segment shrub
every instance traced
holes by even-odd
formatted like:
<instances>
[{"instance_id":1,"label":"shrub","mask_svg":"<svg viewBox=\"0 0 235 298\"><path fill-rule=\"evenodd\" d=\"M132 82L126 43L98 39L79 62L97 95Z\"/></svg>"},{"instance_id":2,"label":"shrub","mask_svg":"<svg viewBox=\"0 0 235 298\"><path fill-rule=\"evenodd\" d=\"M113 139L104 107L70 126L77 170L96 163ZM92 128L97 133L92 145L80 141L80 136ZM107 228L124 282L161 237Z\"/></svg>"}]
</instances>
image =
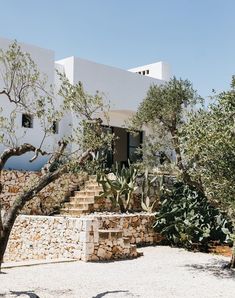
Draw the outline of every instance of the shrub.
<instances>
[{"instance_id":1,"label":"shrub","mask_svg":"<svg viewBox=\"0 0 235 298\"><path fill-rule=\"evenodd\" d=\"M229 241L229 235L232 231L232 224L220 210L211 205L203 194L198 192L190 186L178 182L175 184L171 193L162 197L160 203L160 208L156 215L155 230L163 235L169 244L190 249L197 247L201 250L207 250L210 243L215 241L221 244Z\"/></svg>"}]
</instances>

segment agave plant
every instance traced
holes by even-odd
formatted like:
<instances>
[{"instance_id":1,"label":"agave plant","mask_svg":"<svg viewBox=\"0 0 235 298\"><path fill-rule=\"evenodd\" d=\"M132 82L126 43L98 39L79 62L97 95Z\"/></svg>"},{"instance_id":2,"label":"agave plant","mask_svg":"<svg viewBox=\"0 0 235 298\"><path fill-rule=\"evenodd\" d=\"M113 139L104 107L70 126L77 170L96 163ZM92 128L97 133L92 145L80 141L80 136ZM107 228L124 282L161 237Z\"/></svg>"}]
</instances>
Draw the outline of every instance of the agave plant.
<instances>
[{"instance_id":1,"label":"agave plant","mask_svg":"<svg viewBox=\"0 0 235 298\"><path fill-rule=\"evenodd\" d=\"M104 197L110 198L114 206L119 205L121 212L126 212L129 208L131 199L135 190L137 189L136 180L138 174L138 170L133 165L129 163L129 167L122 166L121 170L119 166L116 162L116 166L113 170L113 179L110 179L110 175L102 173L97 176L98 183L102 185L103 191L99 196Z\"/></svg>"},{"instance_id":2,"label":"agave plant","mask_svg":"<svg viewBox=\"0 0 235 298\"><path fill-rule=\"evenodd\" d=\"M144 211L152 213L157 202L160 198L163 188L163 183L164 177L162 176L157 176L151 177L148 170L147 168L141 178L141 206Z\"/></svg>"}]
</instances>

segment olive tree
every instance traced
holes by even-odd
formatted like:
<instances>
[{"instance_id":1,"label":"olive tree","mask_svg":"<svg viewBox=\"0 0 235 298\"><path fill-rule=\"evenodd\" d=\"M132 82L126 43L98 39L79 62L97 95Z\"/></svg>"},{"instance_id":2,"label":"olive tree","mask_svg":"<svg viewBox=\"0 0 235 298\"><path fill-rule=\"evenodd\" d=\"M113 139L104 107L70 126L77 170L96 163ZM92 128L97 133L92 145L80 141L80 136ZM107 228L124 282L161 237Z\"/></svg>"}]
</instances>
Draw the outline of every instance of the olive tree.
<instances>
[{"instance_id":1,"label":"olive tree","mask_svg":"<svg viewBox=\"0 0 235 298\"><path fill-rule=\"evenodd\" d=\"M0 178L3 169L9 159L13 157L19 157L29 152L33 153L32 162L41 155L48 156L48 161L41 169L42 175L35 180L31 182L15 200L9 210L0 213L0 269L11 231L17 216L27 202L31 200L44 188L52 182L56 180L76 165L80 166L86 162L92 152L98 150L100 147L108 145L111 137L104 134L101 129L102 119L96 115L103 115L108 107L103 102L101 94L98 92L94 95L90 95L85 92L81 83L72 86L64 74L58 73L61 85L57 95L53 93L53 86L48 86L46 76L42 75L37 66L28 53L24 53L16 41L5 51L0 49L0 108L6 105L10 105L10 113L6 116L3 112L3 107L0 111L0 140L5 149L0 154ZM25 132L21 137L17 131L17 116L19 112L24 112L34 116L40 123L42 134L41 142L39 146L29 143L24 143ZM63 115L72 111L76 124L70 134L63 137L58 141L56 146L45 146L45 140L49 138L53 131L52 127L53 121L62 119ZM2 182L0 182L0 193L3 188ZM70 144L75 144L73 151Z\"/></svg>"},{"instance_id":2,"label":"olive tree","mask_svg":"<svg viewBox=\"0 0 235 298\"><path fill-rule=\"evenodd\" d=\"M235 80L233 79L231 86L231 90L216 95L214 103L210 105L207 110L199 110L191 115L186 123L182 128L182 135L181 139L184 156L189 166L190 176L197 180L200 180L208 197L214 204L218 205L225 210L231 217L235 224L235 189L234 185L235 177ZM230 264L231 267L235 268L235 246L234 244L233 255Z\"/></svg>"},{"instance_id":3,"label":"olive tree","mask_svg":"<svg viewBox=\"0 0 235 298\"><path fill-rule=\"evenodd\" d=\"M146 138L144 146L144 157L153 156L154 152L163 151L168 160L172 159L171 156L167 156L168 152L172 152L175 157L175 165L180 175L185 183L195 186L202 191L202 188L200 182L192 179L188 172L187 164L184 163L180 140L180 129L186 119L187 113L189 110L194 109L197 104L202 103L202 99L193 88L191 83L187 80L179 80L174 77L169 81L161 85L152 85L148 91L146 96L140 105L136 114L132 120L131 126L135 129L140 129L143 125L147 125L147 126L151 132L149 136Z\"/></svg>"}]
</instances>

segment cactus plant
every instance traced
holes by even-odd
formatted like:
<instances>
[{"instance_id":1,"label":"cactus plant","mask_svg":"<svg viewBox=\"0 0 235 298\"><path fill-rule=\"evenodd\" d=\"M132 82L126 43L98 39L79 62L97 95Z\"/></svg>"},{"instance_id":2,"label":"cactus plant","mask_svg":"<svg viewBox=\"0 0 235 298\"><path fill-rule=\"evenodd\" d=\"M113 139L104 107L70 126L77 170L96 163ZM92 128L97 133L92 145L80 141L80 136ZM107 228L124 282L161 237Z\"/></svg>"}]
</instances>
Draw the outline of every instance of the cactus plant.
<instances>
[{"instance_id":1,"label":"cactus plant","mask_svg":"<svg viewBox=\"0 0 235 298\"><path fill-rule=\"evenodd\" d=\"M148 169L146 169L141 178L140 186L141 194L141 206L144 211L152 213L156 204L160 199L160 197L164 188L163 182L164 180L164 176L154 176L150 175Z\"/></svg>"},{"instance_id":2,"label":"cactus plant","mask_svg":"<svg viewBox=\"0 0 235 298\"><path fill-rule=\"evenodd\" d=\"M138 174L138 170L133 165L129 163L129 167L122 166L121 170L119 166L116 162L116 166L113 169L114 179L110 179L108 174L104 174L104 173L97 175L97 179L98 183L102 185L103 191L99 196L104 197L110 198L114 206L119 205L121 212L126 212L129 208L131 199L133 195L133 192L137 189L136 180Z\"/></svg>"}]
</instances>

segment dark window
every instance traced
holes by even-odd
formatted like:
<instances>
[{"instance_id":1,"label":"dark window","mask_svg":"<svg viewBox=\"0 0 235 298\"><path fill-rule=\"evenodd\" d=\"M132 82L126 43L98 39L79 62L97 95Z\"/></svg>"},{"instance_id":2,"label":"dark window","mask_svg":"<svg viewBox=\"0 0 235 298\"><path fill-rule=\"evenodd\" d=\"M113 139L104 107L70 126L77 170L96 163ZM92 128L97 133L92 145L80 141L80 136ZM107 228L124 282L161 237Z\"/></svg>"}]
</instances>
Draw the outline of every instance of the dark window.
<instances>
[{"instance_id":1,"label":"dark window","mask_svg":"<svg viewBox=\"0 0 235 298\"><path fill-rule=\"evenodd\" d=\"M149 74L149 70L146 70L146 74Z\"/></svg>"},{"instance_id":2,"label":"dark window","mask_svg":"<svg viewBox=\"0 0 235 298\"><path fill-rule=\"evenodd\" d=\"M59 125L58 121L53 121L52 127L52 131L54 134L58 134L59 129Z\"/></svg>"},{"instance_id":3,"label":"dark window","mask_svg":"<svg viewBox=\"0 0 235 298\"><path fill-rule=\"evenodd\" d=\"M33 116L28 114L22 114L22 127L29 128L33 128Z\"/></svg>"},{"instance_id":4,"label":"dark window","mask_svg":"<svg viewBox=\"0 0 235 298\"><path fill-rule=\"evenodd\" d=\"M134 162L142 158L142 156L141 155L137 153L137 148L141 146L142 142L143 134L141 131L139 132L134 133L136 134L128 133L128 157L131 162Z\"/></svg>"},{"instance_id":5,"label":"dark window","mask_svg":"<svg viewBox=\"0 0 235 298\"><path fill-rule=\"evenodd\" d=\"M141 71L140 71L137 73L141 74Z\"/></svg>"},{"instance_id":6,"label":"dark window","mask_svg":"<svg viewBox=\"0 0 235 298\"><path fill-rule=\"evenodd\" d=\"M112 148L104 148L100 149L100 156L106 160L102 160L102 163L105 168L111 168L113 163L113 152L114 148L112 143ZM106 134L113 134L113 127L111 127L103 125L102 127L102 131Z\"/></svg>"},{"instance_id":7,"label":"dark window","mask_svg":"<svg viewBox=\"0 0 235 298\"><path fill-rule=\"evenodd\" d=\"M145 75L145 71L143 71L143 75Z\"/></svg>"}]
</instances>

